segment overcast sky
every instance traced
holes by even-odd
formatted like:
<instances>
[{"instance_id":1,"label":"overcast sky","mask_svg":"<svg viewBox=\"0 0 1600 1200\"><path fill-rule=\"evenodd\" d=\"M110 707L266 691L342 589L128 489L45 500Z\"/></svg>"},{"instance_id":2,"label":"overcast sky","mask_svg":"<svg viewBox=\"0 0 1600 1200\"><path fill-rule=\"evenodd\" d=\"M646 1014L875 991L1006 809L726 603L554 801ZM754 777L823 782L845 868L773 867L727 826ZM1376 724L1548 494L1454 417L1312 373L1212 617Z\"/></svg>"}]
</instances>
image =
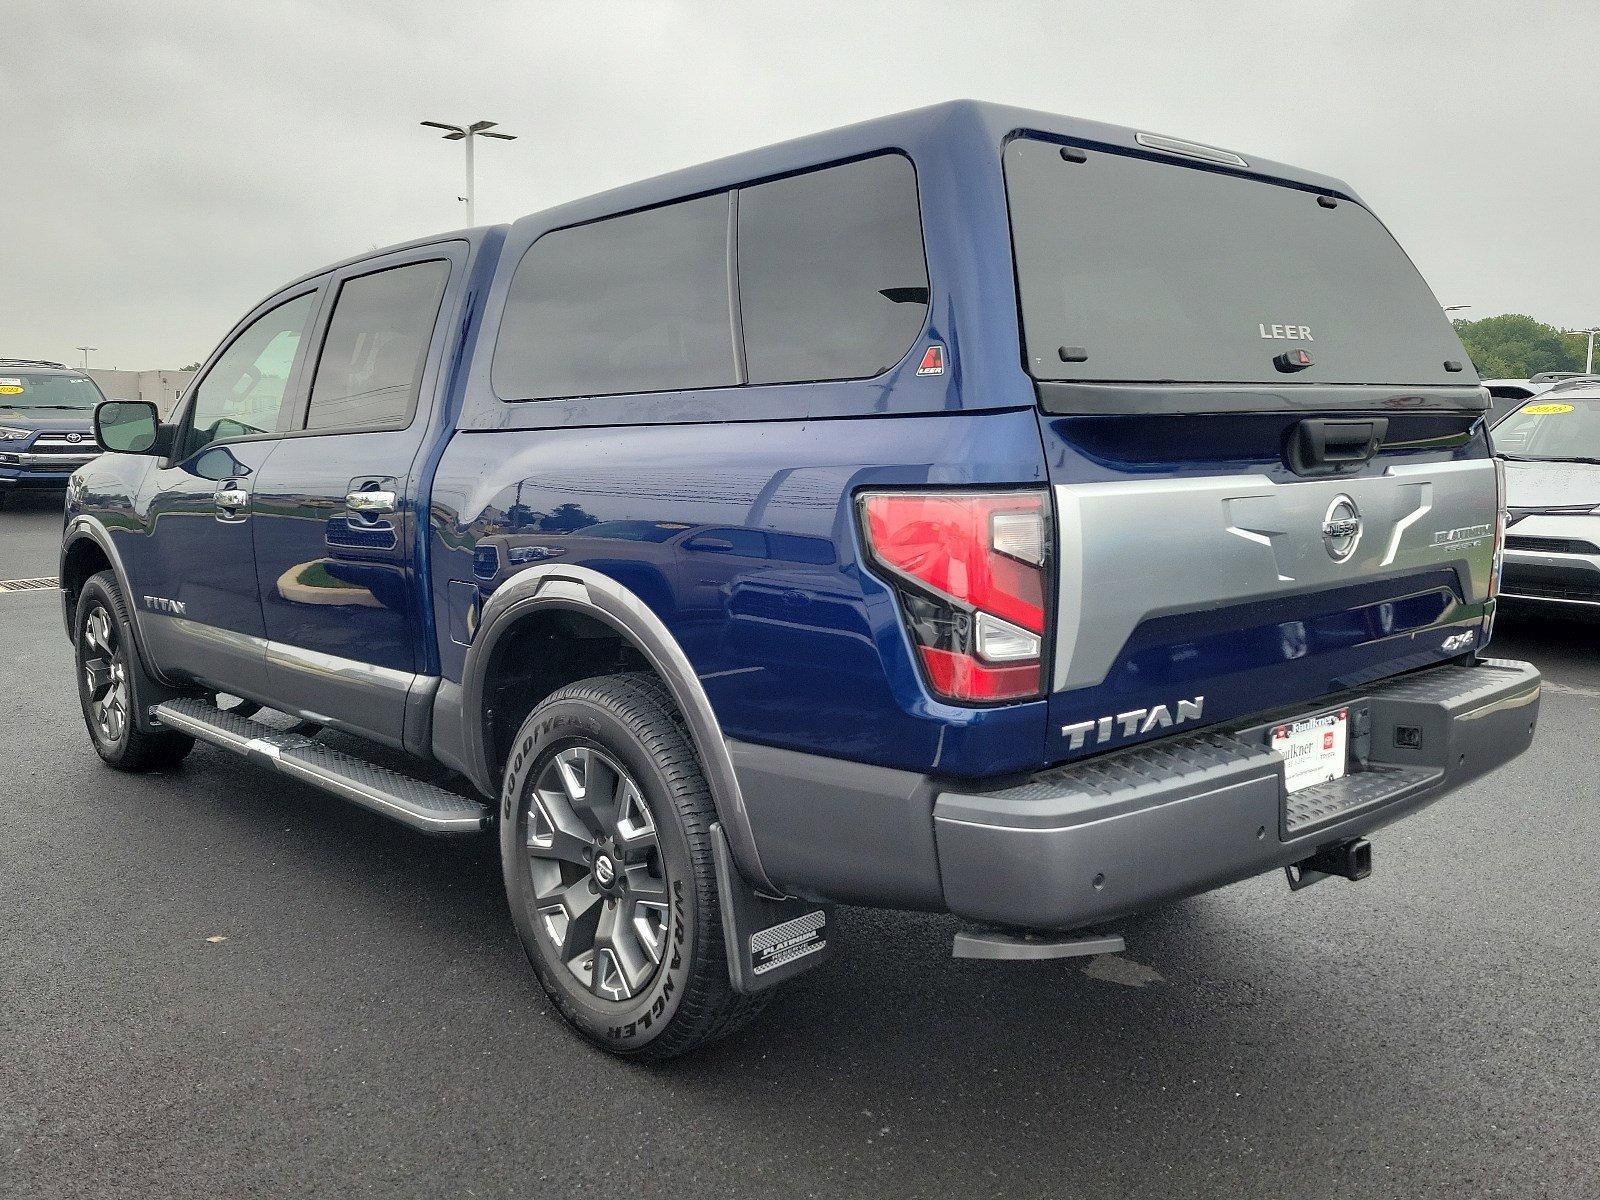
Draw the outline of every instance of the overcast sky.
<instances>
[{"instance_id":1,"label":"overcast sky","mask_svg":"<svg viewBox=\"0 0 1600 1200\"><path fill-rule=\"evenodd\" d=\"M1402 240L1444 304L1473 304L1469 317L1518 310L1564 326L1600 322L1600 92L1592 65L1600 40L1600 5L1589 0L1143 3L951 2L636 2L406 3L401 0L6 0L0 133L0 354L80 360L75 345L94 344L93 366L177 367L204 356L240 314L287 279L356 252L462 224L460 150L416 122L495 119L519 141L479 143L478 221L500 221L644 176L840 124L957 97L995 100L1175 134L1309 167L1349 180Z\"/></svg>"}]
</instances>

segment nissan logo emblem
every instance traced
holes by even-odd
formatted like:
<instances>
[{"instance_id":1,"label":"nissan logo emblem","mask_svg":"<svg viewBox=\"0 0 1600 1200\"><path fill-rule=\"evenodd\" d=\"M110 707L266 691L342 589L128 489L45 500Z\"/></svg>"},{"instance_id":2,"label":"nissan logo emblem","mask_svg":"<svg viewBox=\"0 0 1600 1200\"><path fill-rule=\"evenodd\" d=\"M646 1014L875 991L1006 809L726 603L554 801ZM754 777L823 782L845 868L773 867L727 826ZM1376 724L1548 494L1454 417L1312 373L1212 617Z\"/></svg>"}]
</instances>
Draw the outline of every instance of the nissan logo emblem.
<instances>
[{"instance_id":1,"label":"nissan logo emblem","mask_svg":"<svg viewBox=\"0 0 1600 1200\"><path fill-rule=\"evenodd\" d=\"M1352 557L1360 540L1363 524L1359 510L1350 496L1341 494L1333 499L1327 510L1322 527L1322 536L1327 553L1336 562L1343 563Z\"/></svg>"}]
</instances>

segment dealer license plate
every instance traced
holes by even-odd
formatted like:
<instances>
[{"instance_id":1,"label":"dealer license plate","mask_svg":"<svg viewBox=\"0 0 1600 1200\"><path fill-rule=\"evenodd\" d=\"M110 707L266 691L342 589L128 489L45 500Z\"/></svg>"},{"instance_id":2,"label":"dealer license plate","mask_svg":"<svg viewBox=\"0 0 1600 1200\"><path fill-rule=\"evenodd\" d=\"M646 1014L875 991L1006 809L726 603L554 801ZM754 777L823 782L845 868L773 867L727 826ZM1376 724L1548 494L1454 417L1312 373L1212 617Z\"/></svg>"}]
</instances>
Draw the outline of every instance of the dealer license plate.
<instances>
[{"instance_id":1,"label":"dealer license plate","mask_svg":"<svg viewBox=\"0 0 1600 1200\"><path fill-rule=\"evenodd\" d=\"M1270 747L1284 756L1287 790L1292 792L1343 777L1347 768L1348 726L1348 709L1339 710L1299 720L1272 728L1269 740Z\"/></svg>"}]
</instances>

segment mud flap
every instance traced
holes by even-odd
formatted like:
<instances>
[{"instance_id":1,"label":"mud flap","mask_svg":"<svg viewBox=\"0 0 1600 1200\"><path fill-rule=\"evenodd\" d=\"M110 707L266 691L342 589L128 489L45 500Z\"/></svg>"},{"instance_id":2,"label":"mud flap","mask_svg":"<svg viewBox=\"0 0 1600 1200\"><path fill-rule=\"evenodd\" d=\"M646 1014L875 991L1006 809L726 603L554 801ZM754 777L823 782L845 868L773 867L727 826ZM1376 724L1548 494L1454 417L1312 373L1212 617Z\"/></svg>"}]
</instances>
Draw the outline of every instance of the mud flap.
<instances>
[{"instance_id":1,"label":"mud flap","mask_svg":"<svg viewBox=\"0 0 1600 1200\"><path fill-rule=\"evenodd\" d=\"M714 859L731 987L741 994L755 994L788 980L826 960L831 949L833 906L794 898L773 899L759 894L746 882L734 864L720 823L711 825Z\"/></svg>"}]
</instances>

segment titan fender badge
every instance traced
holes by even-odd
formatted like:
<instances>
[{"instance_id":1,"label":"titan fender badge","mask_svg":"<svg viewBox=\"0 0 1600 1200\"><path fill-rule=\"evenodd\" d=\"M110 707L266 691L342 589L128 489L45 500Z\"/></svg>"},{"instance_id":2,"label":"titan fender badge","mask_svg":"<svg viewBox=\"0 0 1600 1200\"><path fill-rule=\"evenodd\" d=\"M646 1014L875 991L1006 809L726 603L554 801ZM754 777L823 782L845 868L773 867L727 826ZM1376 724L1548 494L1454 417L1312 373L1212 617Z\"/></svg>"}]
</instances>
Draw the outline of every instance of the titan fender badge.
<instances>
[{"instance_id":1,"label":"titan fender badge","mask_svg":"<svg viewBox=\"0 0 1600 1200\"><path fill-rule=\"evenodd\" d=\"M939 376L945 373L944 347L936 343L931 345L926 349L916 373L919 376Z\"/></svg>"}]
</instances>

